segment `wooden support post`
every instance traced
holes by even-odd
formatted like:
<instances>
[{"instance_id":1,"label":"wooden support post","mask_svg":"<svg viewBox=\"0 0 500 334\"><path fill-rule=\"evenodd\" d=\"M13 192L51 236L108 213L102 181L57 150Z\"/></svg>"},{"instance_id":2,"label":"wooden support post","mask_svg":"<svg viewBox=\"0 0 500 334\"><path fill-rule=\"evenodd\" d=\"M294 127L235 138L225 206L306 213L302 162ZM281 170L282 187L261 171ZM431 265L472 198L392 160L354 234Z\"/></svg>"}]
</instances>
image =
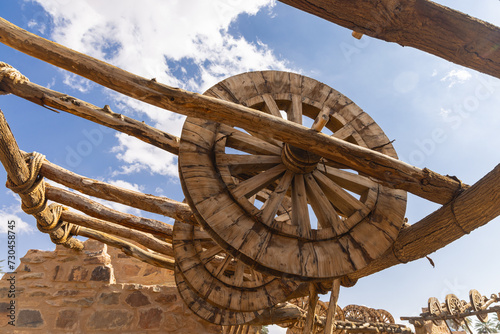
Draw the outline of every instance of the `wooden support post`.
<instances>
[{"instance_id":1,"label":"wooden support post","mask_svg":"<svg viewBox=\"0 0 500 334\"><path fill-rule=\"evenodd\" d=\"M178 156L180 138L173 135L157 129L144 123L123 115L114 112L107 106L101 108L84 101L44 87L28 81L21 81L8 77L4 77L0 82L0 91L8 92L42 106L64 111L127 134Z\"/></svg>"},{"instance_id":2,"label":"wooden support post","mask_svg":"<svg viewBox=\"0 0 500 334\"><path fill-rule=\"evenodd\" d=\"M78 234L79 235L96 240L121 250L126 254L130 256L134 257L146 263L159 267L171 270L173 271L175 266L174 260L156 254L142 249L131 243L125 241L121 239L105 233L88 228L84 227L80 227Z\"/></svg>"},{"instance_id":3,"label":"wooden support post","mask_svg":"<svg viewBox=\"0 0 500 334\"><path fill-rule=\"evenodd\" d=\"M17 186L26 184L32 177L36 177L36 175L32 175L23 155L20 150L10 129L2 111L0 109L0 160L4 167L11 182ZM31 213L32 208L40 207L41 211L35 209L32 215L36 218L38 226L42 227L52 226L55 215L50 208L45 206L45 192L42 183L42 179L39 186L35 186L33 190L25 191L21 191L19 195L23 204L23 209ZM54 241L66 239L67 232L61 227L50 232L51 238ZM78 240L73 238L69 238L62 244L66 247L79 250L83 249L83 244Z\"/></svg>"},{"instance_id":4,"label":"wooden support post","mask_svg":"<svg viewBox=\"0 0 500 334\"><path fill-rule=\"evenodd\" d=\"M416 260L425 256L443 247L489 222L500 215L500 164L468 189L464 191L455 199L416 223L402 230L399 235L392 249L388 250L384 255L370 263L367 267L347 276L353 280L370 275L395 265Z\"/></svg>"},{"instance_id":5,"label":"wooden support post","mask_svg":"<svg viewBox=\"0 0 500 334\"><path fill-rule=\"evenodd\" d=\"M189 116L211 120L246 129L287 143L335 161L377 179L382 183L392 187L409 191L416 195L434 202L445 204L454 198L464 185L449 177L442 176L427 169L423 170L382 154L324 134L319 133L304 126L237 104L167 86L135 75L32 34L0 18L0 42L32 56L82 76L97 83L138 100L175 112Z\"/></svg>"},{"instance_id":6,"label":"wooden support post","mask_svg":"<svg viewBox=\"0 0 500 334\"><path fill-rule=\"evenodd\" d=\"M170 241L172 240L173 227L170 225L157 220L142 217L138 217L133 215L117 211L103 205L78 194L62 189L48 185L46 185L46 197L50 200L76 209L92 217L108 221L135 230L153 234L163 239Z\"/></svg>"},{"instance_id":7,"label":"wooden support post","mask_svg":"<svg viewBox=\"0 0 500 334\"><path fill-rule=\"evenodd\" d=\"M316 308L319 298L317 288L315 284L311 283L309 286L309 294L308 307L307 312L306 319L303 331L303 334L314 334L315 330L314 331L316 316Z\"/></svg>"},{"instance_id":8,"label":"wooden support post","mask_svg":"<svg viewBox=\"0 0 500 334\"><path fill-rule=\"evenodd\" d=\"M336 279L333 281L331 293L326 320L326 322L324 330L324 334L333 334L333 332L335 325L335 318L338 299L339 295L340 285L340 279Z\"/></svg>"},{"instance_id":9,"label":"wooden support post","mask_svg":"<svg viewBox=\"0 0 500 334\"><path fill-rule=\"evenodd\" d=\"M40 174L48 179L68 187L79 191L87 195L119 203L132 207L166 216L191 224L197 224L192 212L188 204L178 202L168 198L151 195L115 186L93 179L82 176L67 170L46 160L45 159L40 170ZM171 226L167 224L154 226L160 232L171 233Z\"/></svg>"},{"instance_id":10,"label":"wooden support post","mask_svg":"<svg viewBox=\"0 0 500 334\"><path fill-rule=\"evenodd\" d=\"M460 65L500 78L500 53L496 51L500 42L500 28L478 19L428 0L403 1L381 0L376 1L356 0L279 0L284 3L322 18L356 32L397 44L416 48Z\"/></svg>"}]
</instances>

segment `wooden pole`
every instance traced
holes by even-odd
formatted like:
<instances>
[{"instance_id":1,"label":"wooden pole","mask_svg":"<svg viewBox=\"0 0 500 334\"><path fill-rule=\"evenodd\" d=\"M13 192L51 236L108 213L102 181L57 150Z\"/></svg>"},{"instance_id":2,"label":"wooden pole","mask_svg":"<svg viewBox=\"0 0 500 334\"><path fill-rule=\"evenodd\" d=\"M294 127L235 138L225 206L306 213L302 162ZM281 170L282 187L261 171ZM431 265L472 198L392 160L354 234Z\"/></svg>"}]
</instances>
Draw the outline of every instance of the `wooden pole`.
<instances>
[{"instance_id":1,"label":"wooden pole","mask_svg":"<svg viewBox=\"0 0 500 334\"><path fill-rule=\"evenodd\" d=\"M314 327L315 327L316 313L316 308L319 298L317 288L315 284L311 283L309 286L309 295L308 306L305 324L304 325L303 334L312 334L315 332Z\"/></svg>"},{"instance_id":2,"label":"wooden pole","mask_svg":"<svg viewBox=\"0 0 500 334\"><path fill-rule=\"evenodd\" d=\"M108 234L93 230L89 228L84 227L80 227L78 234L79 235L96 240L121 250L126 254L130 256L134 257L146 263L159 267L171 270L174 270L175 264L173 260L144 250L134 245L119 238L112 236Z\"/></svg>"},{"instance_id":3,"label":"wooden pole","mask_svg":"<svg viewBox=\"0 0 500 334\"><path fill-rule=\"evenodd\" d=\"M332 287L328 309L324 331L324 334L333 334L333 332L335 325L335 318L338 299L339 295L340 285L340 279L335 279L333 282Z\"/></svg>"},{"instance_id":4,"label":"wooden pole","mask_svg":"<svg viewBox=\"0 0 500 334\"><path fill-rule=\"evenodd\" d=\"M141 217L117 211L73 192L48 185L46 185L46 197L50 200L76 209L92 217L107 221L135 230L153 234L168 241L172 241L172 234L173 230L172 226L157 220Z\"/></svg>"},{"instance_id":5,"label":"wooden pole","mask_svg":"<svg viewBox=\"0 0 500 334\"><path fill-rule=\"evenodd\" d=\"M500 28L460 12L427 0L402 1L382 0L287 0L279 0L284 3L317 16L361 34L406 46L413 47L455 63L500 78L500 53L496 50L500 44Z\"/></svg>"},{"instance_id":6,"label":"wooden pole","mask_svg":"<svg viewBox=\"0 0 500 334\"><path fill-rule=\"evenodd\" d=\"M44 160L40 172L41 175L53 181L68 187L79 191L87 195L107 200L117 202L132 207L151 212L163 215L191 224L197 224L192 212L188 204L178 202L165 197L160 197L122 188L76 174L46 160ZM165 225L157 225L158 232L171 233L164 230Z\"/></svg>"},{"instance_id":7,"label":"wooden pole","mask_svg":"<svg viewBox=\"0 0 500 334\"><path fill-rule=\"evenodd\" d=\"M137 231L105 221L80 214L68 210L61 212L61 219L76 225L85 227L97 231L123 238L129 239L141 245L154 251L169 257L173 257L173 249L171 245L158 239L147 233Z\"/></svg>"},{"instance_id":8,"label":"wooden pole","mask_svg":"<svg viewBox=\"0 0 500 334\"><path fill-rule=\"evenodd\" d=\"M443 247L489 222L500 215L500 164L468 189L464 191L452 201L411 226L403 229L400 233L393 247L380 257L372 262L366 267L349 275L349 279L356 279L367 276L398 264L413 261L423 257Z\"/></svg>"},{"instance_id":9,"label":"wooden pole","mask_svg":"<svg viewBox=\"0 0 500 334\"><path fill-rule=\"evenodd\" d=\"M107 106L100 108L87 102L47 88L38 85L28 81L19 81L9 77L5 77L0 83L0 89L25 99L42 106L46 106L67 112L127 134L178 156L179 144L180 139L177 137L131 118L114 112Z\"/></svg>"},{"instance_id":10,"label":"wooden pole","mask_svg":"<svg viewBox=\"0 0 500 334\"><path fill-rule=\"evenodd\" d=\"M0 160L4 167L11 182L15 185L23 185L30 179L31 173L23 155L20 150L7 122L2 111L0 109ZM32 191L19 193L24 208L34 208L38 206L44 210L38 212L34 212L33 215L36 219L38 224L42 227L50 226L53 222L54 218L54 214L48 207L44 207L45 197L44 186L40 183L40 186L35 187ZM79 250L83 249L83 245L78 239L70 238L62 244L69 248ZM63 240L66 233L61 227L50 232L51 239L56 240Z\"/></svg>"},{"instance_id":11,"label":"wooden pole","mask_svg":"<svg viewBox=\"0 0 500 334\"><path fill-rule=\"evenodd\" d=\"M161 84L153 80L148 80L57 44L30 33L0 18L0 41L5 44L20 51L77 74L104 86L144 102L175 112L189 116L207 119L246 129L312 152L342 164L377 179L388 186L409 191L416 195L434 202L445 204L455 197L463 185L456 180L435 173L427 169L423 170L382 154L315 131L301 125L240 105Z\"/></svg>"}]
</instances>

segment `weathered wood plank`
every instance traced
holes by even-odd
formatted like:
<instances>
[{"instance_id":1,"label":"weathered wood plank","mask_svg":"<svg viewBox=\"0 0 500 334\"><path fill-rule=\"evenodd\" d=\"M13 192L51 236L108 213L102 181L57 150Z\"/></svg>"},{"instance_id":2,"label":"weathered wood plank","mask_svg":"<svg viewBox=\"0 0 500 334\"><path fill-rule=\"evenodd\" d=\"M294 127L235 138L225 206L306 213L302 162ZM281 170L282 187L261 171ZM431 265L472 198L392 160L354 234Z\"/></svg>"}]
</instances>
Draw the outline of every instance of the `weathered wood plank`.
<instances>
[{"instance_id":1,"label":"weathered wood plank","mask_svg":"<svg viewBox=\"0 0 500 334\"><path fill-rule=\"evenodd\" d=\"M419 49L460 65L500 78L500 52L494 52L500 44L500 28L460 12L427 0L405 1L395 1L387 0L377 1L307 0L279 0L284 3L317 16L334 23L363 34L390 42Z\"/></svg>"},{"instance_id":2,"label":"weathered wood plank","mask_svg":"<svg viewBox=\"0 0 500 334\"><path fill-rule=\"evenodd\" d=\"M153 80L145 79L54 43L21 29L3 19L0 19L0 41L9 46L57 66L85 77L109 88L150 104L189 116L210 119L219 122L248 129L312 152L343 164L378 179L388 186L404 189L429 200L443 204L453 199L461 185L458 181L427 170L420 169L384 155L314 131L297 124L239 105L160 84ZM302 83L294 82L295 76L291 75L291 90L301 87Z\"/></svg>"}]
</instances>

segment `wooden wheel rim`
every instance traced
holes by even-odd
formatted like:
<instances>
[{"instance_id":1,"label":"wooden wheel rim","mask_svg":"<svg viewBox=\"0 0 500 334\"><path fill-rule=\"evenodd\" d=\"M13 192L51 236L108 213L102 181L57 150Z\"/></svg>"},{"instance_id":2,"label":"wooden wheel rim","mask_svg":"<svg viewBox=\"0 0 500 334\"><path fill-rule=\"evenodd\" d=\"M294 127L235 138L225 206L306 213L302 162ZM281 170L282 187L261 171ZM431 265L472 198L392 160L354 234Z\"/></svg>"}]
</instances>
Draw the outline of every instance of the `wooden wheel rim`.
<instances>
[{"instance_id":1,"label":"wooden wheel rim","mask_svg":"<svg viewBox=\"0 0 500 334\"><path fill-rule=\"evenodd\" d=\"M452 294L448 294L445 298L445 303L449 314L454 316L464 312L465 310L464 306L461 301L456 295ZM464 322L464 318L454 318L453 320L458 326L462 326Z\"/></svg>"},{"instance_id":2,"label":"wooden wheel rim","mask_svg":"<svg viewBox=\"0 0 500 334\"><path fill-rule=\"evenodd\" d=\"M471 290L470 291L469 296L472 308L475 311L483 310L484 308L484 302L483 297L477 290L473 289ZM483 322L487 322L488 320L488 315L487 313L485 314L478 314L477 317L479 321Z\"/></svg>"},{"instance_id":3,"label":"wooden wheel rim","mask_svg":"<svg viewBox=\"0 0 500 334\"><path fill-rule=\"evenodd\" d=\"M360 321L367 322L370 316L364 307L362 307L358 305L351 305L353 304L345 306L343 310L345 319L351 321Z\"/></svg>"},{"instance_id":4,"label":"wooden wheel rim","mask_svg":"<svg viewBox=\"0 0 500 334\"><path fill-rule=\"evenodd\" d=\"M402 225L406 203L405 191L385 188L367 177L336 168L339 164L322 158L313 171L302 174L291 170L282 163L282 146L274 140L251 135L228 126L200 119L188 118L184 124L179 153L179 167L184 192L187 200L204 229L226 250L249 265L277 276L284 273L300 279L328 279L349 274L364 267L385 252L393 243ZM336 136L395 157L396 153L378 125L349 99L331 88L310 78L291 73L272 71L246 73L226 79L208 90L205 94L260 109L278 116L281 107L288 109L287 118L300 123L302 115L314 118L313 129L331 129ZM269 209L259 210L248 199L261 189L250 189L256 177L264 188L272 183ZM279 208L284 198L291 198L293 210L288 219L278 220ZM254 168L264 168L263 172L237 184L234 170L255 173ZM309 220L308 203L319 218L318 229L312 228ZM232 155L225 151L226 147L236 148L252 159L245 163L246 157ZM361 192L359 199L351 195ZM338 202L332 204L337 196Z\"/></svg>"},{"instance_id":5,"label":"wooden wheel rim","mask_svg":"<svg viewBox=\"0 0 500 334\"><path fill-rule=\"evenodd\" d=\"M433 316L439 316L441 315L443 311L441 307L441 303L439 301L436 297L430 297L428 301L428 307L429 313ZM440 326L442 324L443 320L433 320L433 322L436 326Z\"/></svg>"},{"instance_id":6,"label":"wooden wheel rim","mask_svg":"<svg viewBox=\"0 0 500 334\"><path fill-rule=\"evenodd\" d=\"M379 313L380 317L382 323L386 323L393 324L395 323L394 319L391 313L384 309L377 309L376 311Z\"/></svg>"},{"instance_id":7,"label":"wooden wheel rim","mask_svg":"<svg viewBox=\"0 0 500 334\"><path fill-rule=\"evenodd\" d=\"M182 273L184 280L197 295L215 306L234 311L246 312L266 309L286 300L291 293L295 291L298 286L294 281L259 273L231 256L211 240L209 236L199 227L177 221L174 225L173 236L173 244L175 260L178 268Z\"/></svg>"},{"instance_id":8,"label":"wooden wheel rim","mask_svg":"<svg viewBox=\"0 0 500 334\"><path fill-rule=\"evenodd\" d=\"M238 325L248 323L254 319L264 311L256 312L258 311L250 312L240 312L222 309L211 304L199 297L189 286L186 282L179 268L176 265L174 273L178 291L185 303L191 311L201 318L211 323L224 326L229 325Z\"/></svg>"}]
</instances>

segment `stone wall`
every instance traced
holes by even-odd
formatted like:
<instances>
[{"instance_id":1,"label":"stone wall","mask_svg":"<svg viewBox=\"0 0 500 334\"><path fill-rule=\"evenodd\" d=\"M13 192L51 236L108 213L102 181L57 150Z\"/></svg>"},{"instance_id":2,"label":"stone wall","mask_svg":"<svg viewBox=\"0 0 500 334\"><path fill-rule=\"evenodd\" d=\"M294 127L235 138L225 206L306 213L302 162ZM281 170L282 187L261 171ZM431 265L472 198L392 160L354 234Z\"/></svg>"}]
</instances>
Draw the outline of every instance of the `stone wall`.
<instances>
[{"instance_id":1,"label":"stone wall","mask_svg":"<svg viewBox=\"0 0 500 334\"><path fill-rule=\"evenodd\" d=\"M221 333L221 327L206 322L192 313L178 295L173 277L170 271L152 266L130 257L115 249L89 239L85 244L85 251L76 252L57 245L55 251L30 250L22 259L15 275L5 275L0 282L0 332L23 333L180 333ZM15 301L15 327L9 324L11 299ZM12 282L11 277L15 277L15 300L9 297Z\"/></svg>"}]
</instances>

